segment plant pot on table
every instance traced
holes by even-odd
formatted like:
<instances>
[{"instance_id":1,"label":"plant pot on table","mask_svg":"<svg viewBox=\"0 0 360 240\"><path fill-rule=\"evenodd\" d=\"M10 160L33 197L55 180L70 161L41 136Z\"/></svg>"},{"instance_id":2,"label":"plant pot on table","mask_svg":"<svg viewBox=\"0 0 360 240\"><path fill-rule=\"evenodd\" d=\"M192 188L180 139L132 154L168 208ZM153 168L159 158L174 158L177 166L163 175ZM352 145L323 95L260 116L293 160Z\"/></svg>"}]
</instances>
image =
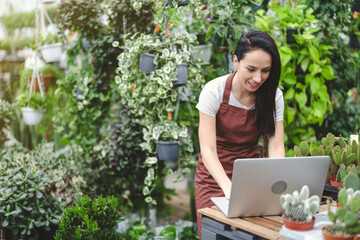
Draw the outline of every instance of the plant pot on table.
<instances>
[{"instance_id":1,"label":"plant pot on table","mask_svg":"<svg viewBox=\"0 0 360 240\"><path fill-rule=\"evenodd\" d=\"M37 110L33 109L35 108L27 107L22 107L21 109L22 111L23 119L25 123L25 124L30 125L36 125L40 124L43 118L43 115L46 110L45 109Z\"/></svg>"},{"instance_id":2,"label":"plant pot on table","mask_svg":"<svg viewBox=\"0 0 360 240\"><path fill-rule=\"evenodd\" d=\"M179 144L176 142L168 142L158 141L157 144L157 151L158 159L160 160L169 161L173 161L177 159L179 151Z\"/></svg>"},{"instance_id":3,"label":"plant pot on table","mask_svg":"<svg viewBox=\"0 0 360 240\"><path fill-rule=\"evenodd\" d=\"M322 226L322 233L324 240L349 240L356 239L354 234L350 234L342 236L337 236L330 233L332 232L329 232L332 226L333 225Z\"/></svg>"},{"instance_id":4,"label":"plant pot on table","mask_svg":"<svg viewBox=\"0 0 360 240\"><path fill-rule=\"evenodd\" d=\"M315 218L313 215L313 218L311 222L298 222L292 221L286 218L286 214L283 214L282 217L285 227L292 230L301 231L307 231L312 230L315 222Z\"/></svg>"},{"instance_id":5,"label":"plant pot on table","mask_svg":"<svg viewBox=\"0 0 360 240\"><path fill-rule=\"evenodd\" d=\"M55 62L59 61L61 56L62 50L62 43L58 42L59 43L47 44L46 44L40 47L40 51L43 59L44 59L45 62Z\"/></svg>"},{"instance_id":6,"label":"plant pot on table","mask_svg":"<svg viewBox=\"0 0 360 240\"><path fill-rule=\"evenodd\" d=\"M144 73L149 74L155 69L155 64L154 62L155 56L154 54L146 53L141 53L140 55L139 70Z\"/></svg>"}]
</instances>

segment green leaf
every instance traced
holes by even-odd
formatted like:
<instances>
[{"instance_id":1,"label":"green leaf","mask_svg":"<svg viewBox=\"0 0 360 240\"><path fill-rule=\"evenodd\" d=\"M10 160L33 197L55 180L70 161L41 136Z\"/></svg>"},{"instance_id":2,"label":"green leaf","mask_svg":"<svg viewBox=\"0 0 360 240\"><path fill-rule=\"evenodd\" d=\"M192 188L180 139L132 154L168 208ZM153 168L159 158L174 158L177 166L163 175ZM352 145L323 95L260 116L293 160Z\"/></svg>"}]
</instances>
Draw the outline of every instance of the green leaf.
<instances>
[{"instance_id":1,"label":"green leaf","mask_svg":"<svg viewBox=\"0 0 360 240\"><path fill-rule=\"evenodd\" d=\"M310 63L310 58L306 57L301 63L301 67L304 72L306 72L306 70L307 70Z\"/></svg>"},{"instance_id":2,"label":"green leaf","mask_svg":"<svg viewBox=\"0 0 360 240\"><path fill-rule=\"evenodd\" d=\"M295 96L295 98L299 106L301 107L305 105L307 101L307 95L303 92L299 92L301 93L296 93Z\"/></svg>"},{"instance_id":3,"label":"green leaf","mask_svg":"<svg viewBox=\"0 0 360 240\"><path fill-rule=\"evenodd\" d=\"M319 60L319 53L317 49L315 47L311 46L310 48L309 46L309 52L311 57L314 62L318 62Z\"/></svg>"},{"instance_id":4,"label":"green leaf","mask_svg":"<svg viewBox=\"0 0 360 240\"><path fill-rule=\"evenodd\" d=\"M321 73L323 77L327 80L331 80L335 78L333 68L329 65L327 65L323 67Z\"/></svg>"},{"instance_id":5,"label":"green leaf","mask_svg":"<svg viewBox=\"0 0 360 240\"><path fill-rule=\"evenodd\" d=\"M313 94L316 94L317 92L320 88L321 84L320 79L316 77L312 77L310 83L310 89Z\"/></svg>"},{"instance_id":6,"label":"green leaf","mask_svg":"<svg viewBox=\"0 0 360 240\"><path fill-rule=\"evenodd\" d=\"M312 76L314 76L319 73L320 73L322 69L321 68L320 66L314 63L309 66L309 70Z\"/></svg>"},{"instance_id":7,"label":"green leaf","mask_svg":"<svg viewBox=\"0 0 360 240\"><path fill-rule=\"evenodd\" d=\"M284 96L285 99L293 99L295 94L295 92L294 88L289 88Z\"/></svg>"}]
</instances>

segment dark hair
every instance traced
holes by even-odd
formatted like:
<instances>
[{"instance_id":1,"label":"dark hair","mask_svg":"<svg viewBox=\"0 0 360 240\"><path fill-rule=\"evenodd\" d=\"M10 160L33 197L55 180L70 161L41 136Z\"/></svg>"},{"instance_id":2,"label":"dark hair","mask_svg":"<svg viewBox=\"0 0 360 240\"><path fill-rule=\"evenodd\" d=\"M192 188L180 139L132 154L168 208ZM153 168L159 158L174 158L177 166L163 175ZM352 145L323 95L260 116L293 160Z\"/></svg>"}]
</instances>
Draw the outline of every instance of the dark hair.
<instances>
[{"instance_id":1,"label":"dark hair","mask_svg":"<svg viewBox=\"0 0 360 240\"><path fill-rule=\"evenodd\" d=\"M278 50L276 45L274 41L267 33L260 31L253 30L243 34L240 39L236 48L235 53L237 57L238 61L242 60L245 54L251 51L258 49L263 49L271 55L272 59L272 63L270 73L268 78L255 93L256 98L255 103L255 114L254 125L257 126L261 134L266 136L270 136L274 135L275 131L275 127L274 114L276 117L275 104L275 98L281 72L281 62Z\"/></svg>"}]
</instances>

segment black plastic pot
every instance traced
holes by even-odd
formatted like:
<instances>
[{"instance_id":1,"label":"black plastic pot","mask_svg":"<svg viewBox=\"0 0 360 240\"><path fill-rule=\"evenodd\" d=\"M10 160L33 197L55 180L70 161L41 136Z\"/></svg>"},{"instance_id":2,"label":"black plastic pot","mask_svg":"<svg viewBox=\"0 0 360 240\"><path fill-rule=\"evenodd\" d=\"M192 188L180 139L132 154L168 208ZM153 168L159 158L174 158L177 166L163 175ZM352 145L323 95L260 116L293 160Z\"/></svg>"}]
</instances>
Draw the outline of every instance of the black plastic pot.
<instances>
[{"instance_id":1,"label":"black plastic pot","mask_svg":"<svg viewBox=\"0 0 360 240\"><path fill-rule=\"evenodd\" d=\"M175 1L179 7L181 6L185 6L189 4L190 0L168 0L168 5L173 6L173 1Z\"/></svg>"},{"instance_id":2,"label":"black plastic pot","mask_svg":"<svg viewBox=\"0 0 360 240\"><path fill-rule=\"evenodd\" d=\"M157 152L158 158L159 160L170 161L176 160L179 152L179 144L176 142L164 142L160 141L158 142L157 143Z\"/></svg>"},{"instance_id":3,"label":"black plastic pot","mask_svg":"<svg viewBox=\"0 0 360 240\"><path fill-rule=\"evenodd\" d=\"M144 73L149 74L155 69L155 65L154 61L155 55L148 53L141 53L140 56L139 70Z\"/></svg>"},{"instance_id":4,"label":"black plastic pot","mask_svg":"<svg viewBox=\"0 0 360 240\"><path fill-rule=\"evenodd\" d=\"M360 49L359 39L357 35L352 33L351 35L350 33L350 41L349 43L350 47L356 49Z\"/></svg>"},{"instance_id":5,"label":"black plastic pot","mask_svg":"<svg viewBox=\"0 0 360 240\"><path fill-rule=\"evenodd\" d=\"M298 32L297 28L287 28L286 35L287 44L292 44L296 43L295 39L293 35L294 34L298 34Z\"/></svg>"},{"instance_id":6,"label":"black plastic pot","mask_svg":"<svg viewBox=\"0 0 360 240\"><path fill-rule=\"evenodd\" d=\"M355 11L360 12L360 0L356 0L353 5L351 9L353 13Z\"/></svg>"},{"instance_id":7,"label":"black plastic pot","mask_svg":"<svg viewBox=\"0 0 360 240\"><path fill-rule=\"evenodd\" d=\"M339 191L338 187L335 187L329 184L330 183L325 183L324 189L323 192L323 194L321 195L325 196L329 196L335 201L336 201L338 197L338 193Z\"/></svg>"},{"instance_id":8,"label":"black plastic pot","mask_svg":"<svg viewBox=\"0 0 360 240\"><path fill-rule=\"evenodd\" d=\"M187 84L188 78L188 74L187 69L188 65L184 63L183 63L177 66L177 78L178 80L173 83L173 86L176 87L183 86Z\"/></svg>"}]
</instances>

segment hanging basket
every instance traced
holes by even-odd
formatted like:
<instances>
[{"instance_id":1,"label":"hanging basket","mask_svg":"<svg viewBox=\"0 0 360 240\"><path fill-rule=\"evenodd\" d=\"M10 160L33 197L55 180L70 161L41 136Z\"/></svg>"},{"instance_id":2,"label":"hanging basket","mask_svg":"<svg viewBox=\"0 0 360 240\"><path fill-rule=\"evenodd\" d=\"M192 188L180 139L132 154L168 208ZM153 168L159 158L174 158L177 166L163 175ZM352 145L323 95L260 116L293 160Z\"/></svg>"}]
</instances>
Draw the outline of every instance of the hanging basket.
<instances>
[{"instance_id":1,"label":"hanging basket","mask_svg":"<svg viewBox=\"0 0 360 240\"><path fill-rule=\"evenodd\" d=\"M47 91L51 84L51 81L52 77L53 77L51 73L50 73L46 75L42 75L43 83L44 83L43 87L44 91ZM35 90L36 92L40 92L40 87L39 89L38 81L35 81ZM29 82L29 86L31 83L31 77L30 75Z\"/></svg>"},{"instance_id":2,"label":"hanging basket","mask_svg":"<svg viewBox=\"0 0 360 240\"><path fill-rule=\"evenodd\" d=\"M177 66L177 81L173 82L173 86L176 87L183 86L187 84L188 78L188 74L187 69L188 65L184 63L183 63Z\"/></svg>"},{"instance_id":3,"label":"hanging basket","mask_svg":"<svg viewBox=\"0 0 360 240\"><path fill-rule=\"evenodd\" d=\"M62 43L56 43L52 44L46 44L42 46L39 48L43 59L44 59L44 61L48 63L51 62L55 62L59 61L61 56L62 50Z\"/></svg>"},{"instance_id":4,"label":"hanging basket","mask_svg":"<svg viewBox=\"0 0 360 240\"><path fill-rule=\"evenodd\" d=\"M36 110L30 107L22 107L21 109L22 111L23 119L25 123L25 124L30 125L36 125L40 124L43 118L43 115L46 110L44 109L40 110Z\"/></svg>"},{"instance_id":5,"label":"hanging basket","mask_svg":"<svg viewBox=\"0 0 360 240\"><path fill-rule=\"evenodd\" d=\"M155 69L155 64L154 62L155 56L154 54L146 53L141 53L140 55L139 70L144 73L149 74Z\"/></svg>"},{"instance_id":6,"label":"hanging basket","mask_svg":"<svg viewBox=\"0 0 360 240\"><path fill-rule=\"evenodd\" d=\"M158 142L157 143L157 152L158 158L159 160L170 161L176 160L179 152L179 144L176 142L164 142L160 141Z\"/></svg>"},{"instance_id":7,"label":"hanging basket","mask_svg":"<svg viewBox=\"0 0 360 240\"><path fill-rule=\"evenodd\" d=\"M205 45L198 45L194 47L193 57L195 60L199 60L203 62L204 63L209 63L211 58L211 53L212 45L213 44L209 43Z\"/></svg>"}]
</instances>

